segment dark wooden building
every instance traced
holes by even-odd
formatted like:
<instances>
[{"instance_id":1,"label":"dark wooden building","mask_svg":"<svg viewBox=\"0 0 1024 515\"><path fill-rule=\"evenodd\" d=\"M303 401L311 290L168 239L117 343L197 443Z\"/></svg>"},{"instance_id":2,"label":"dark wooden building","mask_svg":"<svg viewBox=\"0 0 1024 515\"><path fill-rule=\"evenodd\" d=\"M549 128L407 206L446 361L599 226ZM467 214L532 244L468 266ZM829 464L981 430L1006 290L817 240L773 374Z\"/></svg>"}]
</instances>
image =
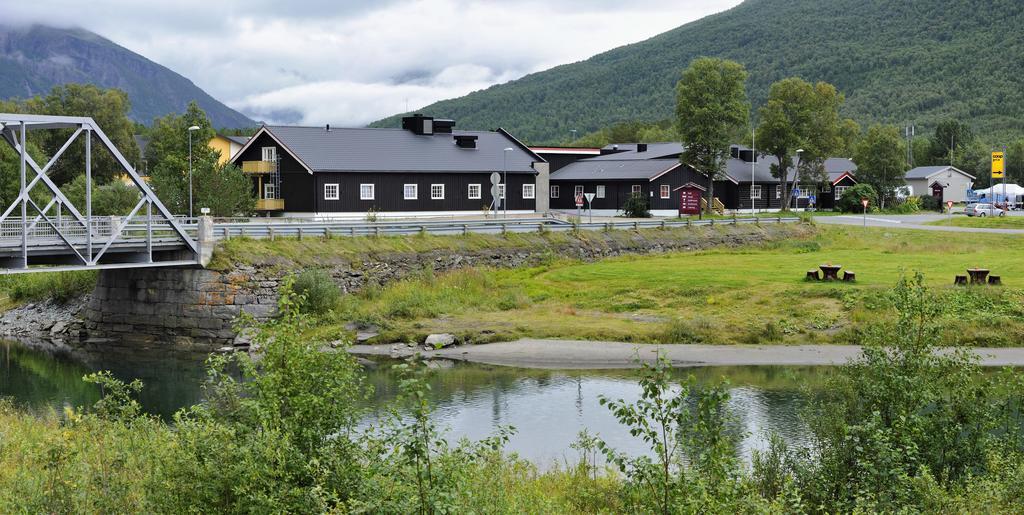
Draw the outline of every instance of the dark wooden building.
<instances>
[{"instance_id":1,"label":"dark wooden building","mask_svg":"<svg viewBox=\"0 0 1024 515\"><path fill-rule=\"evenodd\" d=\"M631 194L638 191L647 197L653 214L657 216L672 216L678 213L679 201L678 187L689 182L708 188L707 176L679 162L684 147L680 143L610 144L601 150L601 155L573 161L551 174L551 209L575 210L575 194L580 191L597 193L593 208L607 214L619 212ZM771 173L771 164L776 161L774 157L758 155L746 146L734 145L724 174L715 181L713 194L726 210L741 211L752 209L772 211L781 209L782 185ZM856 183L854 176L857 167L850 159L830 158L824 164L828 179L821 182L799 184L791 207L803 209L813 206L818 209L833 209L835 194Z\"/></svg>"},{"instance_id":2,"label":"dark wooden building","mask_svg":"<svg viewBox=\"0 0 1024 515\"><path fill-rule=\"evenodd\" d=\"M383 215L479 214L492 205L490 174L498 172L501 178L500 191L505 189L509 213L530 213L547 210L548 163L505 131L455 131L453 121L417 116L403 119L403 128L354 128L263 126L231 160L252 177L259 212L296 216L341 217L364 216L372 210Z\"/></svg>"}]
</instances>

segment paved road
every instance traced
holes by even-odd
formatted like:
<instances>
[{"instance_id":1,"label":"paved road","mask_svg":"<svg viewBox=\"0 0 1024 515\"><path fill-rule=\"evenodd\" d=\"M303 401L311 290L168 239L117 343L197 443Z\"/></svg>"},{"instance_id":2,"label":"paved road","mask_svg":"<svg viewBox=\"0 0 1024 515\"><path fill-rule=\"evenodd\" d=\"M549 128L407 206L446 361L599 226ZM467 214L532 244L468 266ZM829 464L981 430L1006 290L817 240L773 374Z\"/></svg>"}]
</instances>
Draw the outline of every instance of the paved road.
<instances>
[{"instance_id":1,"label":"paved road","mask_svg":"<svg viewBox=\"0 0 1024 515\"><path fill-rule=\"evenodd\" d=\"M860 354L860 348L856 346L830 345L766 346L690 345L642 345L618 342L597 342L562 340L522 339L512 342L456 347L430 351L399 345L354 346L350 350L353 354L404 357L420 352L426 357L446 358L486 364L541 369L610 369L637 368L636 358L650 362L662 351L675 367L761 365L839 365ZM980 355L984 366L1024 366L1024 348L980 348L975 351Z\"/></svg>"},{"instance_id":2,"label":"paved road","mask_svg":"<svg viewBox=\"0 0 1024 515\"><path fill-rule=\"evenodd\" d=\"M936 225L923 225L926 223L946 219L946 215L932 214L892 215L869 215L867 217L867 225L873 227L885 227L897 229L913 229L949 232L965 232L1003 234L1024 234L1024 229L977 228L969 227L960 227ZM837 216L819 216L814 218L815 223L837 225L851 225L860 226L864 224L864 217L856 215L841 215ZM1024 212L1011 212L1009 216L1024 216ZM962 217L963 215L953 215Z\"/></svg>"}]
</instances>

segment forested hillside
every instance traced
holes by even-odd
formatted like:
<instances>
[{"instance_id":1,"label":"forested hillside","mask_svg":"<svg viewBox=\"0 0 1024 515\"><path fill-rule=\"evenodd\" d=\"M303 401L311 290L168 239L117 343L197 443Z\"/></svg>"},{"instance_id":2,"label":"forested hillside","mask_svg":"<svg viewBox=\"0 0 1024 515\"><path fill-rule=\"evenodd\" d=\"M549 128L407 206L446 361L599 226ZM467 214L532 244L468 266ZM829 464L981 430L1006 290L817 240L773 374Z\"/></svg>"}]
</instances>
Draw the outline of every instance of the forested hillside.
<instances>
[{"instance_id":1,"label":"forested hillside","mask_svg":"<svg viewBox=\"0 0 1024 515\"><path fill-rule=\"evenodd\" d=\"M485 129L501 126L532 143L567 141L573 128L583 134L626 120L660 120L673 117L674 87L683 68L696 56L712 56L733 59L745 65L749 73L748 90L755 108L764 101L770 83L789 76L833 83L847 95L844 114L863 124L878 121L902 125L912 121L929 133L939 120L950 117L962 120L984 135L1020 131L1024 122L1024 61L1024 2L1012 0L916 0L912 2L888 2L876 0L749 0L728 11L701 19L642 42L614 49L582 62L564 65L459 98L439 102L416 111L456 119L461 128ZM395 126L397 117L377 121L374 126Z\"/></svg>"},{"instance_id":2,"label":"forested hillside","mask_svg":"<svg viewBox=\"0 0 1024 515\"><path fill-rule=\"evenodd\" d=\"M29 27L5 27L0 19L0 99L19 98L24 99L49 93L53 87L70 83L92 84L102 88L116 88L127 92L131 105L130 116L134 121L149 124L157 117L184 112L190 101L196 101L209 115L215 126L230 128L255 126L256 122L218 101L184 77L173 71L91 32L80 29L67 29L36 25Z\"/></svg>"}]
</instances>

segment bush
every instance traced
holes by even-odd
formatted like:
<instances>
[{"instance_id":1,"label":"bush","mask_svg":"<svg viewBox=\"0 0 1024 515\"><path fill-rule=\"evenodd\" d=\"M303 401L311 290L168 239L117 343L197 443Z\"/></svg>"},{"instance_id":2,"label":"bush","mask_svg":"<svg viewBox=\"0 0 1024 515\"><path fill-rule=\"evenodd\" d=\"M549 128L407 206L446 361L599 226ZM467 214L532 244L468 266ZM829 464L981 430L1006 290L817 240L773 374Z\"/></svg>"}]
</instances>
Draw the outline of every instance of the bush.
<instances>
[{"instance_id":1,"label":"bush","mask_svg":"<svg viewBox=\"0 0 1024 515\"><path fill-rule=\"evenodd\" d=\"M909 214L918 212L921 208L921 201L919 197L908 197L900 201L895 201L888 211L899 214Z\"/></svg>"},{"instance_id":2,"label":"bush","mask_svg":"<svg viewBox=\"0 0 1024 515\"><path fill-rule=\"evenodd\" d=\"M292 286L293 291L304 299L301 305L304 312L311 314L323 314L333 309L337 304L340 298L340 290L327 273L321 270L307 270L297 276Z\"/></svg>"},{"instance_id":3,"label":"bush","mask_svg":"<svg viewBox=\"0 0 1024 515\"><path fill-rule=\"evenodd\" d=\"M650 218L649 205L647 198L641 194L633 193L626 201L623 207L624 216L628 218Z\"/></svg>"},{"instance_id":4,"label":"bush","mask_svg":"<svg viewBox=\"0 0 1024 515\"><path fill-rule=\"evenodd\" d=\"M922 195L918 197L920 205L922 210L929 211L937 211L941 212L943 209L943 205L941 200L937 197L930 195Z\"/></svg>"},{"instance_id":5,"label":"bush","mask_svg":"<svg viewBox=\"0 0 1024 515\"><path fill-rule=\"evenodd\" d=\"M97 276L95 271L77 271L73 272L61 272L28 274L0 276L0 292L5 291L10 298L15 301L34 301L53 300L62 303L85 294L92 290L95 286Z\"/></svg>"},{"instance_id":6,"label":"bush","mask_svg":"<svg viewBox=\"0 0 1024 515\"><path fill-rule=\"evenodd\" d=\"M861 201L864 197L869 200L869 207L878 207L878 197L877 193L873 187L867 184L858 184L846 190L836 204L837 209L844 212L861 212L863 208Z\"/></svg>"}]
</instances>

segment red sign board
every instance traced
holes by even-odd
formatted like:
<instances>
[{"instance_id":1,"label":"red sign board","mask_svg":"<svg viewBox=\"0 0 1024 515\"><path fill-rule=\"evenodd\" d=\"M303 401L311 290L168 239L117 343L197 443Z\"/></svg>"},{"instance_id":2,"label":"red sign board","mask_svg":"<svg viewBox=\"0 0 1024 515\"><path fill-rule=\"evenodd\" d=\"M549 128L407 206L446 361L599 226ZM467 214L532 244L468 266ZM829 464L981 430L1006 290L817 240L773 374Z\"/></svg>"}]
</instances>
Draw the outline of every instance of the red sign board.
<instances>
[{"instance_id":1,"label":"red sign board","mask_svg":"<svg viewBox=\"0 0 1024 515\"><path fill-rule=\"evenodd\" d=\"M575 203L577 207L583 207L584 205L584 197L581 195L577 195L575 198Z\"/></svg>"},{"instance_id":2,"label":"red sign board","mask_svg":"<svg viewBox=\"0 0 1024 515\"><path fill-rule=\"evenodd\" d=\"M947 201L946 204L948 209L950 209L953 207L954 203L953 201Z\"/></svg>"},{"instance_id":3,"label":"red sign board","mask_svg":"<svg viewBox=\"0 0 1024 515\"><path fill-rule=\"evenodd\" d=\"M681 214L696 215L700 213L700 203L702 195L702 191L700 189L692 187L685 187L680 190L680 202L679 213Z\"/></svg>"},{"instance_id":4,"label":"red sign board","mask_svg":"<svg viewBox=\"0 0 1024 515\"><path fill-rule=\"evenodd\" d=\"M860 201L865 209L868 205L869 203L869 200L865 198Z\"/></svg>"}]
</instances>

